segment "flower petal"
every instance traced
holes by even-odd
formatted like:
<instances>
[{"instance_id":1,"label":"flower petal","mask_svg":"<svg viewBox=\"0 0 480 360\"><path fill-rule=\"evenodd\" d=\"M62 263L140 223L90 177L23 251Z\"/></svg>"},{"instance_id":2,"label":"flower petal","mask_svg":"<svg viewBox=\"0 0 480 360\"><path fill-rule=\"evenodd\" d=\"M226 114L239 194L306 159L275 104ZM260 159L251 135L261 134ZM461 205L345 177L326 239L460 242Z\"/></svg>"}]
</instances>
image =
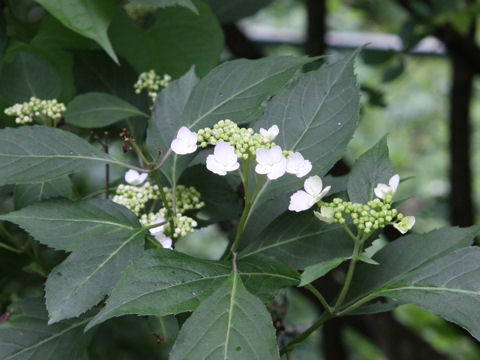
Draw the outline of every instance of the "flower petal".
<instances>
[{"instance_id":1,"label":"flower petal","mask_svg":"<svg viewBox=\"0 0 480 360\"><path fill-rule=\"evenodd\" d=\"M292 211L299 212L307 210L312 207L315 202L315 199L310 195L304 191L300 190L291 195L288 209Z\"/></svg>"},{"instance_id":2,"label":"flower petal","mask_svg":"<svg viewBox=\"0 0 480 360\"><path fill-rule=\"evenodd\" d=\"M285 174L286 168L286 159L283 157L280 161L274 164L271 168L267 176L270 180L274 180L279 178Z\"/></svg>"},{"instance_id":3,"label":"flower petal","mask_svg":"<svg viewBox=\"0 0 480 360\"><path fill-rule=\"evenodd\" d=\"M380 183L374 188L374 192L377 197L381 199L383 199L388 195L393 193L392 188L388 185Z\"/></svg>"},{"instance_id":4,"label":"flower petal","mask_svg":"<svg viewBox=\"0 0 480 360\"><path fill-rule=\"evenodd\" d=\"M258 164L266 165L264 164L270 164L271 162L270 154L268 149L260 148L262 149L258 149L256 153L256 160Z\"/></svg>"},{"instance_id":5,"label":"flower petal","mask_svg":"<svg viewBox=\"0 0 480 360\"><path fill-rule=\"evenodd\" d=\"M323 185L321 178L317 175L309 177L305 180L304 184L304 188L307 193L314 197L318 196L321 193Z\"/></svg>"},{"instance_id":6,"label":"flower petal","mask_svg":"<svg viewBox=\"0 0 480 360\"><path fill-rule=\"evenodd\" d=\"M393 190L393 192L396 192L397 189L400 181L400 177L399 174L396 174L392 176L389 181L389 185Z\"/></svg>"},{"instance_id":7,"label":"flower petal","mask_svg":"<svg viewBox=\"0 0 480 360\"><path fill-rule=\"evenodd\" d=\"M218 175L225 176L227 173L223 168L216 160L215 156L213 155L208 155L206 161L206 165L207 169L214 173Z\"/></svg>"},{"instance_id":8,"label":"flower petal","mask_svg":"<svg viewBox=\"0 0 480 360\"><path fill-rule=\"evenodd\" d=\"M139 185L140 183L139 179L140 175L136 170L131 169L126 172L124 177L126 182L133 185Z\"/></svg>"}]
</instances>

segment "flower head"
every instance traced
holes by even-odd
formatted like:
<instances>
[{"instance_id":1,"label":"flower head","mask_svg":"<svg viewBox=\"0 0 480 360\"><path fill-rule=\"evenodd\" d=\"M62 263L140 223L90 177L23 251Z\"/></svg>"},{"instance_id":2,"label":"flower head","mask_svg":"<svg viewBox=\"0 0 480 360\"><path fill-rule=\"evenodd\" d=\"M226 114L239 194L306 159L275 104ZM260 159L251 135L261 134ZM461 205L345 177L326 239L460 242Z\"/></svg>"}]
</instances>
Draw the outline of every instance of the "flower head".
<instances>
[{"instance_id":1,"label":"flower head","mask_svg":"<svg viewBox=\"0 0 480 360\"><path fill-rule=\"evenodd\" d=\"M239 167L238 158L235 152L235 148L226 142L221 141L214 147L214 153L207 157L206 162L207 169L211 171L216 174L223 176L227 174L227 172L237 170Z\"/></svg>"},{"instance_id":2,"label":"flower head","mask_svg":"<svg viewBox=\"0 0 480 360\"><path fill-rule=\"evenodd\" d=\"M287 158L286 168L286 172L291 174L295 174L296 176L300 178L308 174L312 170L312 165L310 161L305 159L300 152L296 152L292 154Z\"/></svg>"},{"instance_id":3,"label":"flower head","mask_svg":"<svg viewBox=\"0 0 480 360\"><path fill-rule=\"evenodd\" d=\"M195 152L197 149L197 134L191 131L186 127L182 126L177 133L177 137L173 140L171 144L171 148L176 154L183 155Z\"/></svg>"},{"instance_id":4,"label":"flower head","mask_svg":"<svg viewBox=\"0 0 480 360\"><path fill-rule=\"evenodd\" d=\"M329 223L331 223L336 219L334 218L335 210L333 207L324 206L321 206L320 212L316 211L314 211L314 215L320 220Z\"/></svg>"},{"instance_id":5,"label":"flower head","mask_svg":"<svg viewBox=\"0 0 480 360\"><path fill-rule=\"evenodd\" d=\"M279 129L277 125L273 125L267 130L263 128L260 128L259 132L266 140L271 142L272 141L277 137L279 133Z\"/></svg>"},{"instance_id":6,"label":"flower head","mask_svg":"<svg viewBox=\"0 0 480 360\"><path fill-rule=\"evenodd\" d=\"M131 169L126 172L124 177L126 182L133 185L139 185L143 183L146 179L148 177L148 173L141 173L141 174L135 170Z\"/></svg>"},{"instance_id":7,"label":"flower head","mask_svg":"<svg viewBox=\"0 0 480 360\"><path fill-rule=\"evenodd\" d=\"M168 249L172 249L172 240L170 237L166 236L164 232L165 230L165 224L150 229L149 231L164 248ZM160 223L165 222L165 218L160 215L155 218L154 223Z\"/></svg>"},{"instance_id":8,"label":"flower head","mask_svg":"<svg viewBox=\"0 0 480 360\"><path fill-rule=\"evenodd\" d=\"M167 236L162 232L160 232L155 235L155 239L166 249L174 250L173 249L172 245L173 243L173 242L171 238Z\"/></svg>"},{"instance_id":9,"label":"flower head","mask_svg":"<svg viewBox=\"0 0 480 360\"><path fill-rule=\"evenodd\" d=\"M328 186L323 189L323 184L321 178L316 175L310 177L305 180L304 185L305 190L300 190L296 192L292 195L290 199L289 210L299 212L306 210L312 207L315 203L319 201L327 194L331 187L332 186Z\"/></svg>"},{"instance_id":10,"label":"flower head","mask_svg":"<svg viewBox=\"0 0 480 360\"><path fill-rule=\"evenodd\" d=\"M270 149L258 149L256 153L256 158L257 164L255 170L258 174L266 174L270 180L274 180L284 175L286 169L286 165L287 161L283 154L282 150L279 146L275 146Z\"/></svg>"},{"instance_id":11,"label":"flower head","mask_svg":"<svg viewBox=\"0 0 480 360\"><path fill-rule=\"evenodd\" d=\"M390 178L389 183L388 185L380 183L375 187L374 192L377 197L381 199L385 199L389 196L392 197L396 191L398 187L400 180L399 174L395 174Z\"/></svg>"},{"instance_id":12,"label":"flower head","mask_svg":"<svg viewBox=\"0 0 480 360\"><path fill-rule=\"evenodd\" d=\"M401 221L397 223L394 223L393 225L397 230L403 234L404 234L407 232L414 226L415 222L415 217L413 216L405 216L407 217L403 217Z\"/></svg>"}]
</instances>

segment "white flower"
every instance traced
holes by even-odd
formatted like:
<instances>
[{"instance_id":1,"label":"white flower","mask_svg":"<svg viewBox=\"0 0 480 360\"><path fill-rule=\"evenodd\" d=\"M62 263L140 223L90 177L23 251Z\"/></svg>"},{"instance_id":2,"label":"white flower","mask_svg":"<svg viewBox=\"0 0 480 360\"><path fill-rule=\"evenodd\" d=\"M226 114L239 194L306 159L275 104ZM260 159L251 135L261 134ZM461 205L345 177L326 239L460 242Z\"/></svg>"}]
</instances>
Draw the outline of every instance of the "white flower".
<instances>
[{"instance_id":1,"label":"white flower","mask_svg":"<svg viewBox=\"0 0 480 360\"><path fill-rule=\"evenodd\" d=\"M162 246L167 249L173 249L172 246L172 239L168 237L164 234L165 226L165 224L149 229L150 233L155 236L156 240L159 241ZM164 222L165 220L162 216L158 216L155 220L154 224Z\"/></svg>"},{"instance_id":2,"label":"white flower","mask_svg":"<svg viewBox=\"0 0 480 360\"><path fill-rule=\"evenodd\" d=\"M260 128L259 133L268 141L272 141L277 137L279 133L279 129L277 125L273 125L267 130L263 128Z\"/></svg>"},{"instance_id":3,"label":"white flower","mask_svg":"<svg viewBox=\"0 0 480 360\"><path fill-rule=\"evenodd\" d=\"M183 126L179 130L176 138L172 141L171 145L171 149L177 154L182 155L192 153L196 151L197 147L197 134L190 131L187 127Z\"/></svg>"},{"instance_id":4,"label":"white flower","mask_svg":"<svg viewBox=\"0 0 480 360\"><path fill-rule=\"evenodd\" d=\"M286 172L291 174L295 174L296 176L300 178L308 174L312 170L312 165L310 161L305 159L299 152L295 152L295 153L290 155L287 160L286 168Z\"/></svg>"},{"instance_id":5,"label":"white flower","mask_svg":"<svg viewBox=\"0 0 480 360\"><path fill-rule=\"evenodd\" d=\"M293 194L290 199L289 210L299 212L307 210L313 206L317 202L323 198L330 189L332 187L330 186L323 188L323 184L321 178L316 175L310 177L306 179L304 183L304 187L305 191L301 190L298 191Z\"/></svg>"},{"instance_id":6,"label":"white flower","mask_svg":"<svg viewBox=\"0 0 480 360\"><path fill-rule=\"evenodd\" d=\"M126 182L133 185L139 185L143 183L146 179L148 177L148 173L141 173L141 174L135 170L131 169L126 172L124 177Z\"/></svg>"},{"instance_id":7,"label":"white flower","mask_svg":"<svg viewBox=\"0 0 480 360\"><path fill-rule=\"evenodd\" d=\"M235 148L226 142L221 141L214 147L214 153L207 157L206 162L207 169L211 171L216 174L223 176L227 174L227 172L237 170L239 167L238 158L235 152Z\"/></svg>"},{"instance_id":8,"label":"white flower","mask_svg":"<svg viewBox=\"0 0 480 360\"><path fill-rule=\"evenodd\" d=\"M287 161L283 154L280 146L273 146L270 150L264 149L258 149L256 153L256 158L257 164L255 170L258 174L267 174L267 176L270 180L274 180L284 175L286 169L286 165Z\"/></svg>"},{"instance_id":9,"label":"white flower","mask_svg":"<svg viewBox=\"0 0 480 360\"><path fill-rule=\"evenodd\" d=\"M388 196L393 196L397 189L400 181L400 178L398 174L396 174L391 177L389 181L389 185L384 184L380 183L375 187L374 192L377 197L381 199L385 199Z\"/></svg>"},{"instance_id":10,"label":"white flower","mask_svg":"<svg viewBox=\"0 0 480 360\"><path fill-rule=\"evenodd\" d=\"M334 220L335 209L332 207L325 206L321 206L320 212L316 211L314 211L314 215L320 220L328 223L332 223Z\"/></svg>"},{"instance_id":11,"label":"white flower","mask_svg":"<svg viewBox=\"0 0 480 360\"><path fill-rule=\"evenodd\" d=\"M415 217L413 216L406 216L398 223L394 223L393 225L397 230L403 234L404 234L408 231L414 226L415 222Z\"/></svg>"}]
</instances>

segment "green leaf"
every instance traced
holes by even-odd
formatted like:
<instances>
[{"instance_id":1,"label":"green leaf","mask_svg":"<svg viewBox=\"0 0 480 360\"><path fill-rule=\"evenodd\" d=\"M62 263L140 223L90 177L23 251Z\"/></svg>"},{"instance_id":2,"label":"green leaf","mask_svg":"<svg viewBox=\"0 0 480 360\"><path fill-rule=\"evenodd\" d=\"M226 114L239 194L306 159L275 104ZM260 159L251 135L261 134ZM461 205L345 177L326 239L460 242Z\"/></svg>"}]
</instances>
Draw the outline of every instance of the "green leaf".
<instances>
[{"instance_id":1,"label":"green leaf","mask_svg":"<svg viewBox=\"0 0 480 360\"><path fill-rule=\"evenodd\" d=\"M210 6L215 14L220 20L223 23L235 22L240 19L254 14L260 9L265 7L270 4L274 0L231 0L227 1L223 0L205 0Z\"/></svg>"},{"instance_id":2,"label":"green leaf","mask_svg":"<svg viewBox=\"0 0 480 360\"><path fill-rule=\"evenodd\" d=\"M478 311L480 304L480 247L468 247L439 258L421 267L395 282L378 291L378 295L390 297L398 301L418 305L425 309L461 326L471 333L476 339L480 341L480 315Z\"/></svg>"},{"instance_id":3,"label":"green leaf","mask_svg":"<svg viewBox=\"0 0 480 360\"><path fill-rule=\"evenodd\" d=\"M87 242L76 249L72 253L67 259L51 271L45 286L46 303L49 314L49 325L61 320L78 316L101 301L105 296L109 294L112 288L121 277L122 273L132 260L140 256L143 252L145 234L143 229L129 230L119 229L115 232L111 232L108 236Z\"/></svg>"},{"instance_id":4,"label":"green leaf","mask_svg":"<svg viewBox=\"0 0 480 360\"><path fill-rule=\"evenodd\" d=\"M196 14L198 14L198 11L196 7L191 0L130 0L130 2L136 3L142 5L160 7L162 8L174 6L181 6L189 9L195 13Z\"/></svg>"},{"instance_id":5,"label":"green leaf","mask_svg":"<svg viewBox=\"0 0 480 360\"><path fill-rule=\"evenodd\" d=\"M376 145L366 152L356 161L348 178L347 187L348 194L351 201L361 203L366 203L374 198L374 189L378 183L388 184L388 181L394 173L394 169L389 157L389 153L387 143L387 138L385 135Z\"/></svg>"},{"instance_id":6,"label":"green leaf","mask_svg":"<svg viewBox=\"0 0 480 360\"><path fill-rule=\"evenodd\" d=\"M194 87L198 83L198 79L195 73L193 66L188 72L179 79L171 83L164 89L159 94L155 102L154 108L151 120L148 124L146 141L152 157L160 150L165 154L170 150L170 145L182 125L181 121L181 117L188 99ZM161 170L169 180L171 184L177 181L181 173L193 159L194 155L187 155L179 156L173 152L161 168Z\"/></svg>"},{"instance_id":7,"label":"green leaf","mask_svg":"<svg viewBox=\"0 0 480 360\"><path fill-rule=\"evenodd\" d=\"M24 126L17 128L7 128L0 130L0 173L0 184L11 183L40 183L54 179L73 172L95 163L106 163L121 164L110 156L99 150L72 133L54 128L39 126Z\"/></svg>"},{"instance_id":8,"label":"green leaf","mask_svg":"<svg viewBox=\"0 0 480 360\"><path fill-rule=\"evenodd\" d=\"M20 210L6 214L0 215L0 219L15 223L24 229L40 242L56 249L71 251L93 241L99 245L108 238L119 233L131 232L140 227L137 217L125 207L107 200L93 199L75 202L64 199L52 199L31 205Z\"/></svg>"},{"instance_id":9,"label":"green leaf","mask_svg":"<svg viewBox=\"0 0 480 360\"><path fill-rule=\"evenodd\" d=\"M216 18L207 5L200 1L196 0L192 2L198 10L198 15L183 7L170 7L157 10L155 23L146 30L140 27L129 18L123 9L119 9L114 16L110 30L110 36L113 44L118 54L128 60L139 73L153 69L160 74L170 74L173 78L177 78L189 70L194 64L198 75L203 76L218 63L223 47L223 33Z\"/></svg>"},{"instance_id":10,"label":"green leaf","mask_svg":"<svg viewBox=\"0 0 480 360\"><path fill-rule=\"evenodd\" d=\"M357 256L357 260L363 262L367 264L374 265L378 265L380 264L376 261L372 259L372 258L365 254L361 254Z\"/></svg>"},{"instance_id":11,"label":"green leaf","mask_svg":"<svg viewBox=\"0 0 480 360\"><path fill-rule=\"evenodd\" d=\"M192 360L208 358L212 360L221 359L251 360L256 359L279 359L278 349L275 334L270 315L261 301L246 290L238 274L234 271L229 277L210 297L203 301L184 324L170 354L170 360L188 359Z\"/></svg>"},{"instance_id":12,"label":"green leaf","mask_svg":"<svg viewBox=\"0 0 480 360\"><path fill-rule=\"evenodd\" d=\"M402 278L408 273L436 259L457 249L468 246L472 243L474 237L480 230L480 226L466 228L444 228L432 231L428 233L420 235L412 234L390 243L375 254L373 259L381 265L374 266L367 264L359 264L352 281L352 285L345 301L345 307L359 300L368 296L372 296L375 292Z\"/></svg>"},{"instance_id":13,"label":"green leaf","mask_svg":"<svg viewBox=\"0 0 480 360\"><path fill-rule=\"evenodd\" d=\"M301 281L299 286L304 286L314 281L323 276L344 262L348 258L344 257L335 258L321 262L317 264L306 267L304 271L301 275Z\"/></svg>"},{"instance_id":14,"label":"green leaf","mask_svg":"<svg viewBox=\"0 0 480 360\"><path fill-rule=\"evenodd\" d=\"M213 173L206 169L204 164L189 167L182 175L178 183L188 186L194 186L200 192L202 201L205 201L205 207L201 209L198 217L200 218L199 225L204 226L210 224L217 223L221 221L231 220L240 218L243 209L240 198L224 178Z\"/></svg>"},{"instance_id":15,"label":"green leaf","mask_svg":"<svg viewBox=\"0 0 480 360\"><path fill-rule=\"evenodd\" d=\"M109 55L114 61L118 63L118 61L107 34L107 30L116 7L116 0L104 0L100 1L94 0L78 0L73 3L68 0L36 0L55 17L67 27L81 35L96 41Z\"/></svg>"},{"instance_id":16,"label":"green leaf","mask_svg":"<svg viewBox=\"0 0 480 360\"><path fill-rule=\"evenodd\" d=\"M3 66L0 78L0 95L12 103L20 103L28 100L33 96L42 99L52 99L57 98L61 91L61 80L57 71L50 63L37 56L27 52L20 52L15 58L13 62L7 63Z\"/></svg>"},{"instance_id":17,"label":"green leaf","mask_svg":"<svg viewBox=\"0 0 480 360\"><path fill-rule=\"evenodd\" d=\"M340 257L346 257L350 256L353 250L353 242L345 233L344 229L339 225L328 224L321 222L314 216L312 212L296 213L292 212L286 212L270 224L254 241L250 241L245 249L239 253L239 259L247 258L253 255L262 255L274 258L279 261L283 262L294 269L303 269L310 265Z\"/></svg>"},{"instance_id":18,"label":"green leaf","mask_svg":"<svg viewBox=\"0 0 480 360\"><path fill-rule=\"evenodd\" d=\"M187 103L182 118L182 124L194 130L210 126L223 119L229 119L240 124L247 123L257 118L263 109L261 105L267 99L279 91L295 74L304 64L311 62L315 58L299 57L268 57L257 60L240 59L226 62L218 66L202 79L194 89Z\"/></svg>"},{"instance_id":19,"label":"green leaf","mask_svg":"<svg viewBox=\"0 0 480 360\"><path fill-rule=\"evenodd\" d=\"M14 195L14 201L15 209L18 210L35 202L56 197L72 198L72 182L68 176L63 176L59 178L48 182L36 184L20 184L15 186Z\"/></svg>"},{"instance_id":20,"label":"green leaf","mask_svg":"<svg viewBox=\"0 0 480 360\"><path fill-rule=\"evenodd\" d=\"M135 261L125 272L122 278L115 286L104 308L87 326L87 330L96 325L110 318L129 314L162 316L194 310L200 303L230 275L231 269L230 264L216 261L198 259L178 252L160 249L146 251L143 257ZM254 292L264 299L270 299L280 288L298 284L298 275L292 270L278 263L256 258L252 258L239 263L239 272L250 290Z\"/></svg>"},{"instance_id":21,"label":"green leaf","mask_svg":"<svg viewBox=\"0 0 480 360\"><path fill-rule=\"evenodd\" d=\"M119 98L110 94L93 92L77 96L74 100L69 103L65 115L65 120L69 123L76 126L84 128L94 128L105 127L121 120L136 116L140 116L149 117L134 106Z\"/></svg>"},{"instance_id":22,"label":"green leaf","mask_svg":"<svg viewBox=\"0 0 480 360\"><path fill-rule=\"evenodd\" d=\"M4 360L49 359L77 359L83 354L90 340L90 336L82 334L83 325L90 319L76 319L72 321L66 321L53 325L47 326L47 314L42 299L24 299L17 302L8 309L12 312L12 316L7 321L0 325L0 357Z\"/></svg>"}]
</instances>

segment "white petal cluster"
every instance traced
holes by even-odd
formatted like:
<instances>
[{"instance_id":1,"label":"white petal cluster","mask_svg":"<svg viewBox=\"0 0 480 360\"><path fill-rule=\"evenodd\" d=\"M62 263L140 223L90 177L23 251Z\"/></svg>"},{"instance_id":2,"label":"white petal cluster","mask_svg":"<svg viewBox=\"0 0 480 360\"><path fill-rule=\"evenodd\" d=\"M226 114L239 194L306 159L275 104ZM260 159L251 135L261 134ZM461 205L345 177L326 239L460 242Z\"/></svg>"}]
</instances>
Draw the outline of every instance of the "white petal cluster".
<instances>
[{"instance_id":1,"label":"white petal cluster","mask_svg":"<svg viewBox=\"0 0 480 360\"><path fill-rule=\"evenodd\" d=\"M393 225L397 230L403 234L404 234L410 230L414 226L415 222L415 217L413 216L405 216L407 217L403 217L400 222L396 223L393 224Z\"/></svg>"},{"instance_id":2,"label":"white petal cluster","mask_svg":"<svg viewBox=\"0 0 480 360\"><path fill-rule=\"evenodd\" d=\"M314 214L318 219L327 223L331 223L334 222L335 218L334 217L335 213L335 209L332 207L325 206L321 206L320 211L321 212L315 211L314 210Z\"/></svg>"},{"instance_id":3,"label":"white petal cluster","mask_svg":"<svg viewBox=\"0 0 480 360\"><path fill-rule=\"evenodd\" d=\"M256 158L257 164L255 170L258 174L266 174L270 180L274 180L279 178L284 175L285 171L286 171L287 161L280 146L277 145L268 150L269 149L258 149L256 154Z\"/></svg>"},{"instance_id":4,"label":"white petal cluster","mask_svg":"<svg viewBox=\"0 0 480 360\"><path fill-rule=\"evenodd\" d=\"M278 135L279 133L279 129L277 125L273 125L267 130L263 128L260 128L259 132L266 140L270 142L274 140Z\"/></svg>"},{"instance_id":5,"label":"white petal cluster","mask_svg":"<svg viewBox=\"0 0 480 360\"><path fill-rule=\"evenodd\" d=\"M206 160L207 169L218 175L225 176L228 172L237 170L240 166L237 155L235 153L235 148L226 142L222 141L215 146L213 154L209 155Z\"/></svg>"},{"instance_id":6,"label":"white petal cluster","mask_svg":"<svg viewBox=\"0 0 480 360\"><path fill-rule=\"evenodd\" d=\"M396 174L390 178L389 183L388 185L380 183L375 187L374 192L377 197L381 199L385 199L388 197L393 197L393 196L397 189L400 181L400 175Z\"/></svg>"},{"instance_id":7,"label":"white petal cluster","mask_svg":"<svg viewBox=\"0 0 480 360\"><path fill-rule=\"evenodd\" d=\"M286 167L286 172L295 175L300 178L308 174L312 169L312 165L310 161L305 159L300 152L296 152L292 154L287 158Z\"/></svg>"},{"instance_id":8,"label":"white petal cluster","mask_svg":"<svg viewBox=\"0 0 480 360\"><path fill-rule=\"evenodd\" d=\"M165 232L165 224L151 229L149 231L162 246L167 249L173 249L172 247L173 243L171 238L165 235L164 230ZM164 222L165 220L163 216L160 215L155 218L154 224Z\"/></svg>"},{"instance_id":9,"label":"white petal cluster","mask_svg":"<svg viewBox=\"0 0 480 360\"><path fill-rule=\"evenodd\" d=\"M331 187L332 186L328 186L323 189L323 184L321 178L316 175L310 177L305 180L304 185L304 190L300 190L291 195L289 207L289 210L293 211L298 212L304 211L310 209L313 205L319 201L327 194Z\"/></svg>"},{"instance_id":10,"label":"white petal cluster","mask_svg":"<svg viewBox=\"0 0 480 360\"><path fill-rule=\"evenodd\" d=\"M135 170L131 169L126 172L124 177L126 182L133 185L140 185L145 181L148 176L148 173L140 173Z\"/></svg>"},{"instance_id":11,"label":"white petal cluster","mask_svg":"<svg viewBox=\"0 0 480 360\"><path fill-rule=\"evenodd\" d=\"M171 146L172 151L179 155L183 155L192 153L197 150L197 134L191 131L186 127L182 126L177 133L176 138L172 141Z\"/></svg>"}]
</instances>

